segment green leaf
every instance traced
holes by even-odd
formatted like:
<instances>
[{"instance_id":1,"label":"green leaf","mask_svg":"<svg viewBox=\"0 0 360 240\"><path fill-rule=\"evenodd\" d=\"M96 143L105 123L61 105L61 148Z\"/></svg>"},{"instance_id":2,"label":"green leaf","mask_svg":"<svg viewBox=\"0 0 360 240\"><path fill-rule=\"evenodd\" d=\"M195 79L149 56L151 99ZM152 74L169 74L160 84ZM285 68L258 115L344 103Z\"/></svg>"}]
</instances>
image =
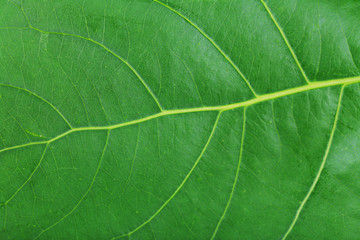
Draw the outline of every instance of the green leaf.
<instances>
[{"instance_id":1,"label":"green leaf","mask_svg":"<svg viewBox=\"0 0 360 240\"><path fill-rule=\"evenodd\" d=\"M89 0L85 1L1 0L0 5L0 239L337 239L357 239L360 235L360 120L360 2L355 0L332 1L226 0L179 1L153 0Z\"/></svg>"}]
</instances>

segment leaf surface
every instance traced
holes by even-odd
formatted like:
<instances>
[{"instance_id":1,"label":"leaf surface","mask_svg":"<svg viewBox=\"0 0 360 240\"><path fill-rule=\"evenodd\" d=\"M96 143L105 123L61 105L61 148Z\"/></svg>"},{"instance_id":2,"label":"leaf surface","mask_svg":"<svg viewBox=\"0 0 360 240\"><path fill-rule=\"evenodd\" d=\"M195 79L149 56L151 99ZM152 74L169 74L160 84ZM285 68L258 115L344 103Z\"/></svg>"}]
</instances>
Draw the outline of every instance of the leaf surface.
<instances>
[{"instance_id":1,"label":"leaf surface","mask_svg":"<svg viewBox=\"0 0 360 240\"><path fill-rule=\"evenodd\" d=\"M360 166L359 162L360 110L360 5L358 1L309 1L254 0L224 1L171 1L153 0L89 1L0 0L0 239L356 239L360 234Z\"/></svg>"}]
</instances>

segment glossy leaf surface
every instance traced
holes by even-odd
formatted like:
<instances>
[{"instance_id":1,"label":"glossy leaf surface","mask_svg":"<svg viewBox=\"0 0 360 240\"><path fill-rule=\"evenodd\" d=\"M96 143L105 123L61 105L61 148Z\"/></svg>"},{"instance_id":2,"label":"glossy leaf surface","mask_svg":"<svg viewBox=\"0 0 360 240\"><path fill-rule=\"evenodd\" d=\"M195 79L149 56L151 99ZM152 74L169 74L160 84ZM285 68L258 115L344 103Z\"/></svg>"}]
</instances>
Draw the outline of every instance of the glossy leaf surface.
<instances>
[{"instance_id":1,"label":"glossy leaf surface","mask_svg":"<svg viewBox=\"0 0 360 240\"><path fill-rule=\"evenodd\" d=\"M0 239L357 239L360 235L360 69L360 2L353 0L336 1L326 0L319 1L245 0L227 1L95 0L79 1L61 0L0 0Z\"/></svg>"}]
</instances>

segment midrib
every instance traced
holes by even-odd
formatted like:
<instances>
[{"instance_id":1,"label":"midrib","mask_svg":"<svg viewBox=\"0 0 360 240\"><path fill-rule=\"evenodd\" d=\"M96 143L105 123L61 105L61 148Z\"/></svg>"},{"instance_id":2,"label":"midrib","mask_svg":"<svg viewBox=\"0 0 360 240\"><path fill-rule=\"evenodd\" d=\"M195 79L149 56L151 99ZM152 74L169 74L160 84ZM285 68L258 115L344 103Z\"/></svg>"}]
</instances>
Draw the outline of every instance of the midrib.
<instances>
[{"instance_id":1,"label":"midrib","mask_svg":"<svg viewBox=\"0 0 360 240\"><path fill-rule=\"evenodd\" d=\"M310 84L302 86L280 91L273 93L261 95L255 98L241 102L226 105L205 107L193 108L170 110L165 110L155 114L142 118L134 120L113 125L106 126L102 126L82 127L74 128L55 137L46 141L33 142L1 149L0 153L10 150L33 145L46 144L52 143L57 140L74 132L98 130L110 130L118 128L136 124L144 122L164 116L180 114L199 112L212 111L219 111L221 112L243 107L245 107L272 100L287 96L293 95L299 93L306 92L312 90L335 86L348 85L360 82L360 76L356 76L358 77L353 77L341 79L330 80L318 82L311 82Z\"/></svg>"}]
</instances>

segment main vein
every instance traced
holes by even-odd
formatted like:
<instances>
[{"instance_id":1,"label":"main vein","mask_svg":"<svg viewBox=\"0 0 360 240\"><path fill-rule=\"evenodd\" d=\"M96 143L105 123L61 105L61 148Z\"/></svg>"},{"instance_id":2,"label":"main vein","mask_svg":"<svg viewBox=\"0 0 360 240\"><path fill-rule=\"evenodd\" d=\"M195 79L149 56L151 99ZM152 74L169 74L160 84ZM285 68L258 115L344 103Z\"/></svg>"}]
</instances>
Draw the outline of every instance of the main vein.
<instances>
[{"instance_id":1,"label":"main vein","mask_svg":"<svg viewBox=\"0 0 360 240\"><path fill-rule=\"evenodd\" d=\"M344 91L344 86L343 86L340 93L339 99L333 126L327 146L325 152L324 156L317 174L310 188L297 211L295 216L290 226L284 235L282 239L283 240L285 240L292 230L297 221L302 210L304 206L308 200L314 189L319 180L321 174L325 165L329 152L331 147L335 132L337 124L337 122L339 118L340 109L343 95Z\"/></svg>"},{"instance_id":2,"label":"main vein","mask_svg":"<svg viewBox=\"0 0 360 240\"><path fill-rule=\"evenodd\" d=\"M333 86L346 85L352 84L360 82L360 76L348 78L341 79L331 80L319 82L312 82L307 85L289 89L273 93L261 95L261 96L248 100L236 103L224 105L216 106L211 106L195 108L180 109L170 110L164 110L158 113L141 118L117 124L105 126L98 126L82 127L74 128L55 137L46 141L34 142L24 144L1 149L0 153L10 150L33 145L46 144L51 143L57 140L74 132L98 130L109 130L123 127L140 123L144 122L161 117L165 116L189 113L211 111L226 111L238 108L245 107L264 102L307 91L329 87Z\"/></svg>"}]
</instances>

